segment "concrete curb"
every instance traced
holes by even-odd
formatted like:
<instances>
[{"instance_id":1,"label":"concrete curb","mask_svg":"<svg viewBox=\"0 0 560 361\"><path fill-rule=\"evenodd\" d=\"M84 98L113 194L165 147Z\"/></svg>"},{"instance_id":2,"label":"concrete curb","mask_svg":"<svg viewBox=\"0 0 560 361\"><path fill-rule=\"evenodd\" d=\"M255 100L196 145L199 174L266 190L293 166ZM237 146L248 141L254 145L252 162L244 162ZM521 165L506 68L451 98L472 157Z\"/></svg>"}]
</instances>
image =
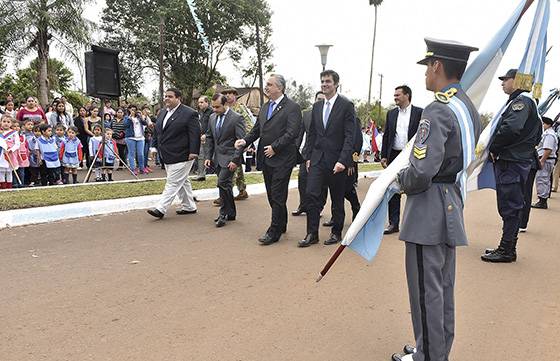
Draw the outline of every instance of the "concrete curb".
<instances>
[{"instance_id":1,"label":"concrete curb","mask_svg":"<svg viewBox=\"0 0 560 361\"><path fill-rule=\"evenodd\" d=\"M124 212L141 209L146 209L154 206L159 199L160 195L145 196L108 200L92 201L51 206L4 211L0 212L0 230L5 228L44 223L93 216ZM216 187L211 189L204 189L193 191L194 195L199 201L210 200L218 197L218 191ZM266 193L264 183L247 185L247 192L251 195L257 195ZM372 171L360 173L361 178L375 178L379 175L381 171ZM297 188L297 180L291 180L289 184L290 189Z\"/></svg>"}]
</instances>

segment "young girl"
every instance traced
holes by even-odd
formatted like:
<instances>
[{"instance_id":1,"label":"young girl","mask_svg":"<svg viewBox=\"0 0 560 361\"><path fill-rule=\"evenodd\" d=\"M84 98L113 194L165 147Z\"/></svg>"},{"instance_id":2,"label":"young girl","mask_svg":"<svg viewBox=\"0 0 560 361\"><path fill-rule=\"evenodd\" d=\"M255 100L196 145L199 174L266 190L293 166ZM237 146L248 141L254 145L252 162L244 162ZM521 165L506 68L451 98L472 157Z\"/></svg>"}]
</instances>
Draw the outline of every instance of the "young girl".
<instances>
[{"instance_id":1,"label":"young girl","mask_svg":"<svg viewBox=\"0 0 560 361\"><path fill-rule=\"evenodd\" d=\"M40 181L46 185L46 175L40 167L40 155L39 150L38 141L41 135L39 125L34 125L34 122L30 120L27 120L24 125L25 129L25 135L27 140L30 153L30 158L29 156L30 164L28 170L29 170L28 181L29 186L34 186L38 185ZM28 132L29 125L32 131Z\"/></svg>"},{"instance_id":2,"label":"young girl","mask_svg":"<svg viewBox=\"0 0 560 361\"><path fill-rule=\"evenodd\" d=\"M115 141L112 137L113 136L113 132L111 128L107 128L105 135L105 145L100 153L100 157L102 156L104 160L104 166L103 171L102 180L113 181L112 176L112 171L118 150L117 145Z\"/></svg>"},{"instance_id":3,"label":"young girl","mask_svg":"<svg viewBox=\"0 0 560 361\"><path fill-rule=\"evenodd\" d=\"M19 137L20 145L19 150L17 154L18 162L18 167L17 174L21 183L15 179L14 179L12 183L15 188L24 187L25 181L25 174L30 164L29 161L29 153L28 144L25 136L20 130L20 125L18 121L13 120L12 125L12 129L18 133Z\"/></svg>"},{"instance_id":4,"label":"young girl","mask_svg":"<svg viewBox=\"0 0 560 361\"><path fill-rule=\"evenodd\" d=\"M101 159L98 153L99 147L102 141L101 133L102 129L98 123L93 126L93 136L89 140L89 152L91 161L95 162L94 166L96 179L96 183L102 181L101 162L100 161Z\"/></svg>"},{"instance_id":5,"label":"young girl","mask_svg":"<svg viewBox=\"0 0 560 361\"><path fill-rule=\"evenodd\" d=\"M60 168L61 166L58 153L58 148L55 140L52 136L52 127L47 124L41 124L39 128L42 136L38 139L38 143L40 155L40 161L41 167L46 175L46 181L42 180L43 186L48 180L49 185L57 185L62 184L60 177Z\"/></svg>"},{"instance_id":6,"label":"young girl","mask_svg":"<svg viewBox=\"0 0 560 361\"><path fill-rule=\"evenodd\" d=\"M8 189L12 188L12 171L16 171L19 165L17 156L17 152L19 149L20 144L19 139L19 134L15 131L11 129L12 121L12 117L8 115L3 115L0 121L0 178L0 189Z\"/></svg>"},{"instance_id":7,"label":"young girl","mask_svg":"<svg viewBox=\"0 0 560 361\"><path fill-rule=\"evenodd\" d=\"M62 124L58 123L55 128L54 126L55 132L54 139L59 150L64 140L65 141L66 139L66 127ZM61 166L60 169L59 173L61 177L59 180L63 182L65 184L63 175L65 166Z\"/></svg>"},{"instance_id":8,"label":"young girl","mask_svg":"<svg viewBox=\"0 0 560 361\"><path fill-rule=\"evenodd\" d=\"M72 183L77 184L77 169L83 157L82 145L77 136L78 129L74 126L70 126L67 132L67 137L61 144L60 153L60 157L62 160L62 164L64 168L63 179L63 183L68 184L69 182L69 174L72 174Z\"/></svg>"}]
</instances>

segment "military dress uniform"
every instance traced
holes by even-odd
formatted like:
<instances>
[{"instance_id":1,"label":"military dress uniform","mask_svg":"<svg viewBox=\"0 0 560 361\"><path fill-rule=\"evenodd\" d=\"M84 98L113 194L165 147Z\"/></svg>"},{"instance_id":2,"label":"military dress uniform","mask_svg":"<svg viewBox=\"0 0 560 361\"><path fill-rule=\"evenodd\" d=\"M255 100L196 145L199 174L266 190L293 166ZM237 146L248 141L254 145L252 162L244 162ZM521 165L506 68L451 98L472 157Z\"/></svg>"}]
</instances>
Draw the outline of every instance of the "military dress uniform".
<instances>
[{"instance_id":1,"label":"military dress uniform","mask_svg":"<svg viewBox=\"0 0 560 361\"><path fill-rule=\"evenodd\" d=\"M539 142L542 131L542 127L535 102L521 90L516 90L509 97L509 105L502 114L496 129L494 137L489 149L494 161L494 172L496 183L497 207L503 222L502 235L499 246L495 249L481 256L482 260L488 262L511 262L516 260L516 247L521 219L525 202L525 187L531 168L535 147ZM515 76L516 69L511 69L502 79Z\"/></svg>"},{"instance_id":2,"label":"military dress uniform","mask_svg":"<svg viewBox=\"0 0 560 361\"><path fill-rule=\"evenodd\" d=\"M476 143L481 131L480 117L474 105L458 84L451 84L436 94L436 100L426 107L423 111L410 160L410 166L402 170L398 175L398 182L402 190L407 196L400 237L406 244L406 271L416 348L413 355L393 355L393 360L436 361L447 361L454 337L454 294L455 272L455 250L457 246L465 246L467 242L463 216L463 200L458 175L464 169L461 130L458 118L447 104L452 97L456 97L465 105L472 120L472 131ZM470 52L477 49L454 43L447 43L426 39L429 51L427 57L419 64L425 64L430 57L459 61L466 64Z\"/></svg>"}]
</instances>

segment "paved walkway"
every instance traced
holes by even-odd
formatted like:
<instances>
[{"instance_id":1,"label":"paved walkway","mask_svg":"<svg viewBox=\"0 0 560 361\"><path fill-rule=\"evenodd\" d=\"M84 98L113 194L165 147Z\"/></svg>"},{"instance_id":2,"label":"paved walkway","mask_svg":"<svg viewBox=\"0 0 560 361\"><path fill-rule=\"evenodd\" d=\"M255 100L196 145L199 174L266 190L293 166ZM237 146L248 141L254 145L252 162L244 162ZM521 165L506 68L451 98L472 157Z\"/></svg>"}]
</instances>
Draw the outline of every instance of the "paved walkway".
<instances>
[{"instance_id":1,"label":"paved walkway","mask_svg":"<svg viewBox=\"0 0 560 361\"><path fill-rule=\"evenodd\" d=\"M212 222L218 210L208 202L199 202L199 214L184 216L172 215L159 222L141 211L2 230L0 236L0 355L1 361L66 360L140 360L144 361L227 360L322 360L383 361L412 339L403 261L405 248L396 236L387 236L374 263L368 264L350 250L346 251L321 283L314 283L317 274L335 248L318 245L303 250L296 247L297 240L304 235L305 217L291 217L287 233L280 242L268 247L258 246L256 239L266 228L270 213L265 197L260 195L238 203L238 220L216 230ZM480 191L469 196L466 212L466 221L471 245L458 251L456 298L457 310L456 338L452 356L453 361L513 361L558 360L557 341L560 337L560 273L558 266L560 239L557 223L560 218L559 194L554 194L548 211L533 211L528 232L520 237L518 263L499 265L481 263L479 256L485 247L496 245L500 228L493 191ZM291 210L297 205L297 191L291 190L289 202ZM369 183L365 180L360 187L362 197ZM325 240L329 232L323 228L320 237Z\"/></svg>"}]
</instances>

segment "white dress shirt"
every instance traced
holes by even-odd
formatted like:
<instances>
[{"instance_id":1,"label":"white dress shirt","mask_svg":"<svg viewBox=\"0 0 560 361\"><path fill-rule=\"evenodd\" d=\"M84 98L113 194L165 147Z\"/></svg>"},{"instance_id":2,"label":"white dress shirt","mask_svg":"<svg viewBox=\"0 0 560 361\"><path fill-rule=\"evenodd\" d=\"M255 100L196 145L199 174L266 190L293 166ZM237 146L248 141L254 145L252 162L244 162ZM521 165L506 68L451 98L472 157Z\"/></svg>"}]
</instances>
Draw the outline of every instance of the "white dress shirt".
<instances>
[{"instance_id":1,"label":"white dress shirt","mask_svg":"<svg viewBox=\"0 0 560 361\"><path fill-rule=\"evenodd\" d=\"M273 101L274 104L272 108L273 108L272 111L273 114L278 105L283 99L284 98L284 94L283 93L280 97L275 100L270 100L272 104Z\"/></svg>"},{"instance_id":2,"label":"white dress shirt","mask_svg":"<svg viewBox=\"0 0 560 361\"><path fill-rule=\"evenodd\" d=\"M399 107L398 109L398 113L396 129L396 133L394 141L392 148L396 150L402 150L406 145L408 141L408 130L410 121L411 111L412 105L410 104L405 108L403 109Z\"/></svg>"},{"instance_id":3,"label":"white dress shirt","mask_svg":"<svg viewBox=\"0 0 560 361\"><path fill-rule=\"evenodd\" d=\"M181 104L180 102L176 107L170 110L168 109L163 121L163 125L162 129L165 128L166 124L168 120L173 114Z\"/></svg>"},{"instance_id":4,"label":"white dress shirt","mask_svg":"<svg viewBox=\"0 0 560 361\"><path fill-rule=\"evenodd\" d=\"M324 99L323 114L323 119L324 121L327 107L327 101L330 105L330 112L329 117L331 113L332 115L332 110L335 102L338 97L338 93L334 93L336 94L331 98L327 100L326 98ZM328 123L328 118L327 121Z\"/></svg>"}]
</instances>

